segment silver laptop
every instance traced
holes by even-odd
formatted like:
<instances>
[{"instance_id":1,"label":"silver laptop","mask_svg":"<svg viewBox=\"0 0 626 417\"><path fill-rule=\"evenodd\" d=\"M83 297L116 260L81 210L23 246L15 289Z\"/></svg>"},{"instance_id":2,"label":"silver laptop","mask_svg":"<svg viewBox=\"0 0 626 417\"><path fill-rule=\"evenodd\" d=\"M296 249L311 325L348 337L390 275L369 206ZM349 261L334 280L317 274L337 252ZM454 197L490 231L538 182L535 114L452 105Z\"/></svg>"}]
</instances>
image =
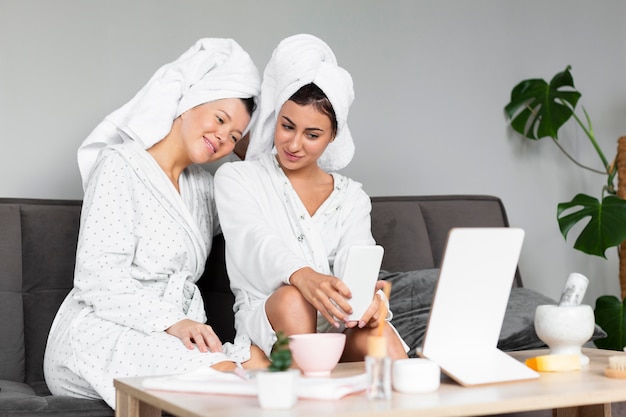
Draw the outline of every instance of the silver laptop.
<instances>
[{"instance_id":1,"label":"silver laptop","mask_svg":"<svg viewBox=\"0 0 626 417\"><path fill-rule=\"evenodd\" d=\"M497 348L498 341L524 237L524 230L517 228L489 227L485 228L454 228L450 230L448 237L422 348L418 350L418 354L436 362L445 374L465 386L538 378L539 374Z\"/></svg>"}]
</instances>

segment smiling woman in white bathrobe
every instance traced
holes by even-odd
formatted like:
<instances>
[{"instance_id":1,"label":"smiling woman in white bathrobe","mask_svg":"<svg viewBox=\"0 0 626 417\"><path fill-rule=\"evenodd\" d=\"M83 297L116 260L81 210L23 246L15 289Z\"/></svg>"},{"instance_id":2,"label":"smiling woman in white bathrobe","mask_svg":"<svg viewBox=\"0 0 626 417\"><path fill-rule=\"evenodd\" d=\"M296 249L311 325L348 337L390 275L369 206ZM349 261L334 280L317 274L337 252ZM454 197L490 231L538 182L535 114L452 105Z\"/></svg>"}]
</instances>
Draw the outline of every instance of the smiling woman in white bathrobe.
<instances>
[{"instance_id":1,"label":"smiling woman in white bathrobe","mask_svg":"<svg viewBox=\"0 0 626 417\"><path fill-rule=\"evenodd\" d=\"M367 352L367 339L383 320L389 355L394 359L406 357L406 346L386 317L378 317L381 299L373 294L370 306L359 322L347 321L349 290L339 277L344 268L348 250L352 245L374 245L370 220L371 203L361 184L333 171L343 168L352 158L354 147L346 121L348 110L353 100L352 79L346 71L337 65L334 55L326 44L314 36L303 34L284 39L276 48L265 70L262 87L258 123L253 129L245 161L225 164L218 169L215 180L216 202L226 243L227 268L235 298L235 325L238 336L247 336L268 355L279 330L289 334L334 331L345 331L347 335L343 361L363 360Z\"/></svg>"},{"instance_id":2,"label":"smiling woman in white bathrobe","mask_svg":"<svg viewBox=\"0 0 626 417\"><path fill-rule=\"evenodd\" d=\"M114 378L178 373L204 366L213 366L217 369L232 369L241 361L246 366L259 367L267 364L265 356L245 336L223 345L206 321L202 297L195 283L202 274L214 234L220 231L213 196L213 178L199 165L227 156L246 132L253 113L260 82L257 70L247 53L231 39L201 39L177 60L161 68L141 91L127 104L107 117L81 145L78 155L85 191L77 249L74 287L61 306L51 328L44 360L46 383L53 394L104 399L111 407L115 406Z\"/></svg>"}]
</instances>

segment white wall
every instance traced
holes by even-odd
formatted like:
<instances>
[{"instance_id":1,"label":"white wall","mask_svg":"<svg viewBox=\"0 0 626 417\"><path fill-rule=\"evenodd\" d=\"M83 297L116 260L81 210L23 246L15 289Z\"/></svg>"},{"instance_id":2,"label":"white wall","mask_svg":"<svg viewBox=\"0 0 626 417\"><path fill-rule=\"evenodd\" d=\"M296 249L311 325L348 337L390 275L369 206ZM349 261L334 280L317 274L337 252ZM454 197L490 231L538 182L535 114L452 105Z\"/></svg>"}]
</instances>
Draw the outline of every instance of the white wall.
<instances>
[{"instance_id":1,"label":"white wall","mask_svg":"<svg viewBox=\"0 0 626 417\"><path fill-rule=\"evenodd\" d=\"M514 84L527 77L550 78L571 63L576 84L583 94L582 102L591 114L599 143L609 159L614 157L617 137L626 134L626 82L626 30L623 24L626 2L615 0L499 0L433 1L317 0L313 2L238 0L133 1L127 0L0 0L0 127L3 131L0 158L0 197L82 198L82 191L75 156L76 147L105 115L131 98L159 66L177 57L200 37L233 37L247 50L262 70L278 40L295 33L308 32L320 36L333 47L340 63L354 75L356 99L349 121L357 144L357 155L344 173L362 182L370 195L450 194L495 194L504 200L511 224L527 230L520 266L526 285L556 299L569 272L579 271L593 281L585 299L590 304L602 293L618 294L617 259L612 249L606 261L577 252L559 234L556 219L556 205L583 191L599 197L604 178L585 172L568 162L547 138L534 144L511 133L502 111ZM599 167L599 161L583 135L572 125L562 135L563 145L584 162Z\"/></svg>"}]
</instances>

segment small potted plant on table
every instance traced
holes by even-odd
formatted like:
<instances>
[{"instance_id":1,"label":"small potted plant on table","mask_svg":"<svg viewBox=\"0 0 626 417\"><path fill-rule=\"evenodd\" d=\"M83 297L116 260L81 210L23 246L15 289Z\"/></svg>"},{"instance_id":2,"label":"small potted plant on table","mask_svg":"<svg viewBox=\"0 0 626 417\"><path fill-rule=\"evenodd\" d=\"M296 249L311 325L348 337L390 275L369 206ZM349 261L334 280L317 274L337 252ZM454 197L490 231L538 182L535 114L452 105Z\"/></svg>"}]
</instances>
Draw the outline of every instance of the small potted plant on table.
<instances>
[{"instance_id":1,"label":"small potted plant on table","mask_svg":"<svg viewBox=\"0 0 626 417\"><path fill-rule=\"evenodd\" d=\"M270 364L268 368L259 372L256 374L259 402L262 408L277 409L287 409L293 407L297 401L298 395L298 382L300 374L299 370L295 368L291 368L292 362L292 355L289 346L289 338L283 332L277 332L277 339L272 348L270 356Z\"/></svg>"}]
</instances>

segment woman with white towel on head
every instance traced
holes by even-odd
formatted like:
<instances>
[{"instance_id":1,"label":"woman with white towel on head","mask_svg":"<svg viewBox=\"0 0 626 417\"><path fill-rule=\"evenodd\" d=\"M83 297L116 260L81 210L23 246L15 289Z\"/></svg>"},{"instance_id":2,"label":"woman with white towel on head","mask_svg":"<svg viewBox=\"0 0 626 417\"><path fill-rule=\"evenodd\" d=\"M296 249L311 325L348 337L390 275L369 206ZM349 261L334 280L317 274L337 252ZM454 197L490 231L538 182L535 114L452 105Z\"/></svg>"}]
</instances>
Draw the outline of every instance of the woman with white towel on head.
<instances>
[{"instance_id":1,"label":"woman with white towel on head","mask_svg":"<svg viewBox=\"0 0 626 417\"><path fill-rule=\"evenodd\" d=\"M386 317L378 317L381 298L372 294L372 303L359 322L348 321L350 291L338 276L344 267L348 250L352 245L374 245L370 220L371 203L361 184L335 172L351 162L355 147L347 123L348 110L354 99L352 80L348 72L338 66L332 50L319 38L304 33L284 39L274 51L264 73L257 125L253 127L245 161L228 163L221 166L215 174L216 202L226 243L226 262L232 289L235 295L235 325L238 336L247 336L268 355L279 331L291 334L321 332L346 332L347 338L342 361L363 360L367 352L367 338L383 319L388 351L393 359L405 357L408 349Z\"/></svg>"},{"instance_id":2,"label":"woman with white towel on head","mask_svg":"<svg viewBox=\"0 0 626 417\"><path fill-rule=\"evenodd\" d=\"M51 327L44 360L44 369L47 385L53 394L102 399L115 408L114 378L180 373L204 366L212 366L219 370L233 370L240 362L245 367L263 367L268 363L265 355L244 336L237 337L233 343L222 344L206 321L203 299L195 283L202 275L213 237L220 229L213 197L213 177L199 165L227 156L246 133L253 116L260 87L259 73L248 54L232 39L202 38L176 60L161 67L141 90L126 104L106 117L79 147L78 160L85 190L77 249L74 287L62 304Z\"/></svg>"}]
</instances>

